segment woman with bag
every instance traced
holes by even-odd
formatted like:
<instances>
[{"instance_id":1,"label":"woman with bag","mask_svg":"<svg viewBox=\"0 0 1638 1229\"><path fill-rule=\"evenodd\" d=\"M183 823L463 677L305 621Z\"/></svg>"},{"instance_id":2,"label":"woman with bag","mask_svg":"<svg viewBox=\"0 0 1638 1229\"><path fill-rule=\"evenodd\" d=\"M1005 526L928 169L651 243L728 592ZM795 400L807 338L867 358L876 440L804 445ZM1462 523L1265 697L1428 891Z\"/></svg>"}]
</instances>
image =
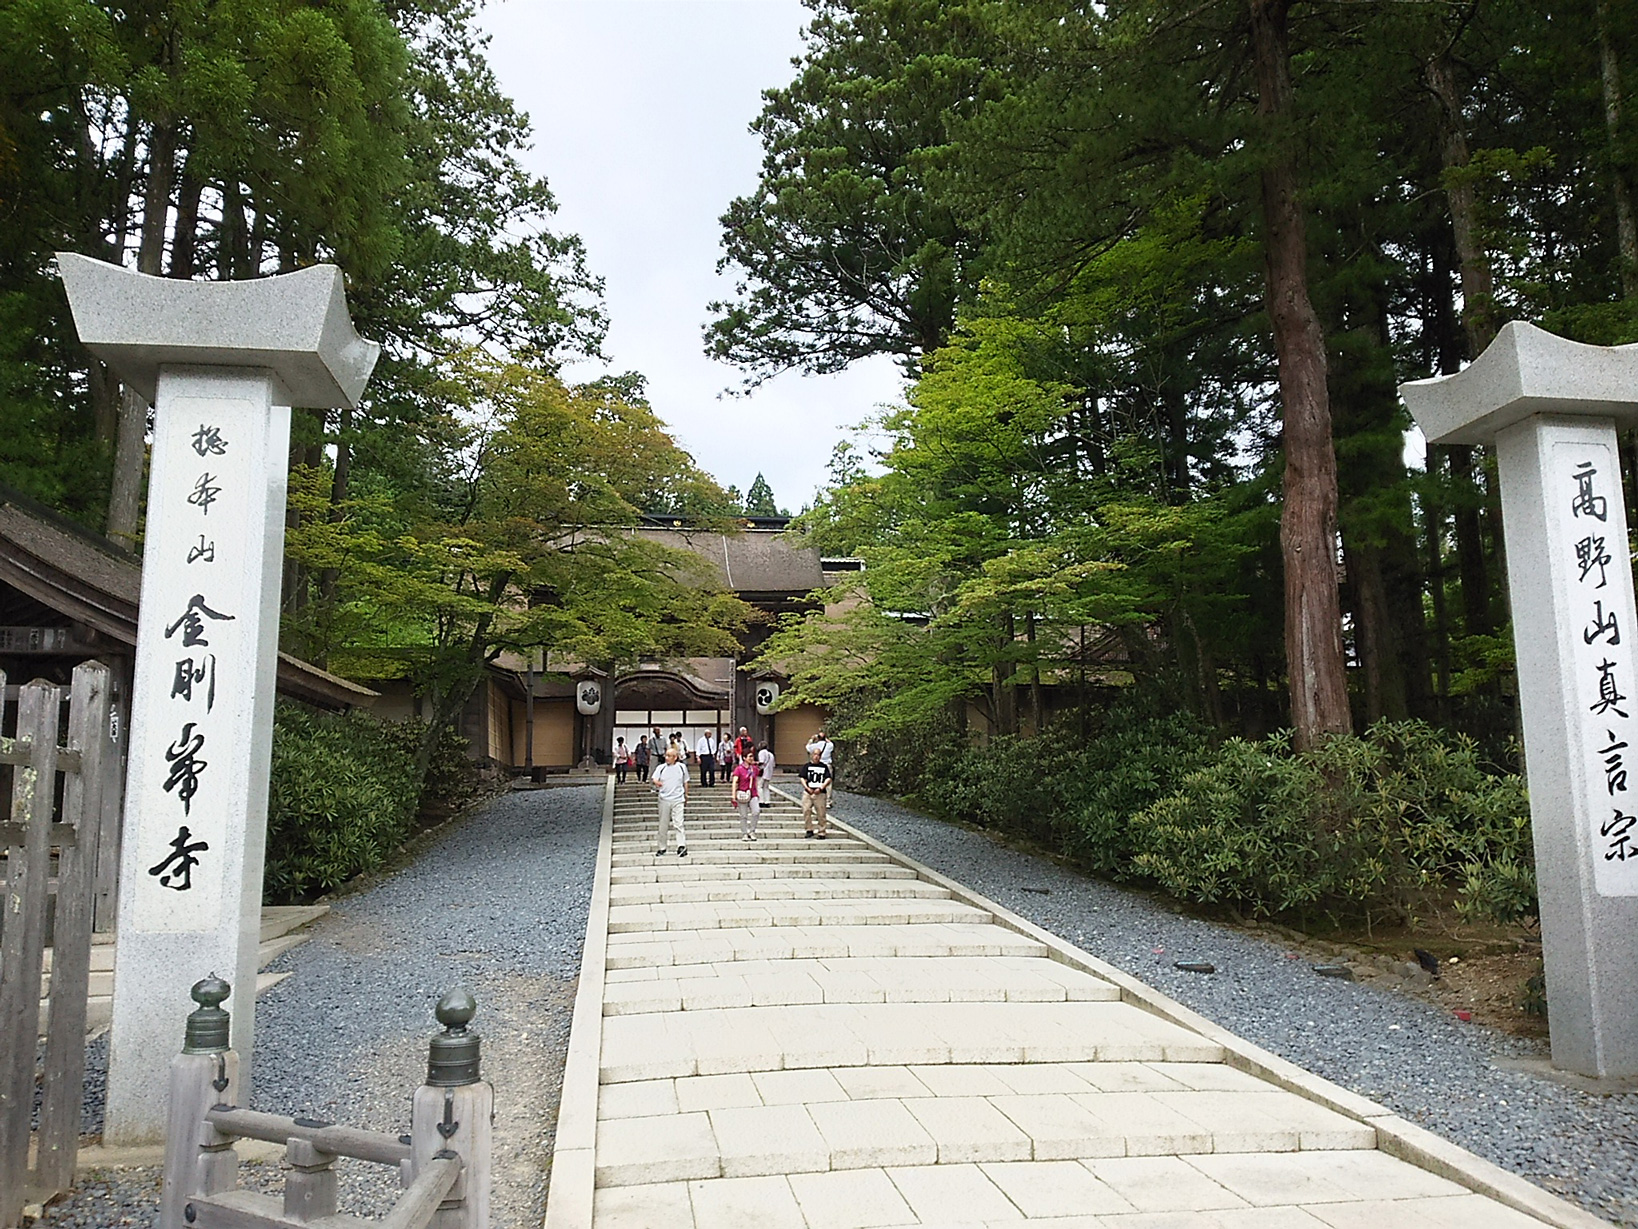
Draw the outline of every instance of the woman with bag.
<instances>
[{"instance_id":1,"label":"woman with bag","mask_svg":"<svg viewBox=\"0 0 1638 1229\"><path fill-rule=\"evenodd\" d=\"M730 780L732 802L740 816L742 841L753 842L757 839L756 830L759 820L761 805L758 793L758 775L756 767L750 761L740 760L733 769Z\"/></svg>"}]
</instances>

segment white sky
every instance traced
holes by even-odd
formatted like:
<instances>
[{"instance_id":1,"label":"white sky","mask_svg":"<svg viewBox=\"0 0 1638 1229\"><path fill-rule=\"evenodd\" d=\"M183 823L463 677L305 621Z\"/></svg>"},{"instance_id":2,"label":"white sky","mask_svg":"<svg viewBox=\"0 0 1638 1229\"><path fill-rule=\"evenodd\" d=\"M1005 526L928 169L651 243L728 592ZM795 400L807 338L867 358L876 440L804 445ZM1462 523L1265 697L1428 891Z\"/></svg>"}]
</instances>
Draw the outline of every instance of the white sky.
<instances>
[{"instance_id":1,"label":"white sky","mask_svg":"<svg viewBox=\"0 0 1638 1229\"><path fill-rule=\"evenodd\" d=\"M780 376L744 398L719 396L742 382L739 371L706 358L700 338L710 299L729 296L730 281L716 274L721 215L731 199L754 188L760 163L760 142L746 127L761 109L760 90L788 83L808 15L798 0L490 0L481 20L494 37L488 55L503 88L532 118L536 137L528 167L547 178L559 203L555 226L583 237L591 270L605 279L610 370L643 372L653 406L695 458L723 484L747 490L759 470L765 474L780 505L796 512L823 482L832 446L879 404L898 400L901 384L891 360L873 360L831 377ZM602 371L581 366L567 371L570 379L589 379Z\"/></svg>"}]
</instances>

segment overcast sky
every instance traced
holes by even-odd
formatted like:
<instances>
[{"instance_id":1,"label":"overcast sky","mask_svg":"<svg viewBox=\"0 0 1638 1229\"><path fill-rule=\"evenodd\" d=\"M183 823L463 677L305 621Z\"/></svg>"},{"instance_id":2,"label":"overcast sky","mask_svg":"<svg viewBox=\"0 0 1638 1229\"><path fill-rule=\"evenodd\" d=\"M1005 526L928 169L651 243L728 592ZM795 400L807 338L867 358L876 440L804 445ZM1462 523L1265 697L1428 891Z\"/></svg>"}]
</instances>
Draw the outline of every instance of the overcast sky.
<instances>
[{"instance_id":1,"label":"overcast sky","mask_svg":"<svg viewBox=\"0 0 1638 1229\"><path fill-rule=\"evenodd\" d=\"M489 57L504 89L532 118L536 139L529 166L547 178L559 203L557 227L583 237L591 270L605 279L610 328L605 350L613 371L637 370L648 378L651 403L687 449L723 484L747 490L758 471L765 473L780 504L794 512L814 496L835 442L879 404L899 399L901 385L892 361L878 360L830 377L780 376L744 398L720 396L742 382L736 369L707 359L700 339L708 302L732 289L714 270L720 252L718 219L731 199L755 187L761 146L747 126L760 110L760 90L789 82L808 13L797 0L490 0L482 21L493 36ZM604 369L570 368L569 378L589 378Z\"/></svg>"}]
</instances>

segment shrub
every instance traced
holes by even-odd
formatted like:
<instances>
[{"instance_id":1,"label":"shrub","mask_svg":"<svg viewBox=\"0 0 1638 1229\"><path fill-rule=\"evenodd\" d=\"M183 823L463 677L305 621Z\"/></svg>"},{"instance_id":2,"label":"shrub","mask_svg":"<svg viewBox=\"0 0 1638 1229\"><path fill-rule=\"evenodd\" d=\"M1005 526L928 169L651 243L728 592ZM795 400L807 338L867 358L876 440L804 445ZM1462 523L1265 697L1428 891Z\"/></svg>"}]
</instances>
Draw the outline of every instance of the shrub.
<instances>
[{"instance_id":1,"label":"shrub","mask_svg":"<svg viewBox=\"0 0 1638 1229\"><path fill-rule=\"evenodd\" d=\"M1214 755L1209 728L1189 713L1177 713L1161 716L1117 715L1100 735L1085 744L1073 767L1076 775L1072 790L1065 790L1075 802L1057 820L1060 848L1076 862L1109 877L1120 879L1135 877L1131 818L1175 788L1184 777L1204 766Z\"/></svg>"},{"instance_id":2,"label":"shrub","mask_svg":"<svg viewBox=\"0 0 1638 1229\"><path fill-rule=\"evenodd\" d=\"M1256 913L1406 913L1422 899L1455 888L1463 912L1506 918L1534 909L1527 803L1521 778L1487 772L1470 741L1445 737L1421 722L1380 723L1362 738L1339 735L1307 754L1295 754L1284 736L1257 743L1229 739L1212 763L1184 779L1177 791L1132 817L1133 868L1175 896L1200 903L1221 903Z\"/></svg>"},{"instance_id":3,"label":"shrub","mask_svg":"<svg viewBox=\"0 0 1638 1229\"><path fill-rule=\"evenodd\" d=\"M1045 737L998 737L982 748L951 749L935 760L919 791L922 801L938 814L1027 837L1106 875L1128 875L1132 849L1128 834L1129 817L1167 792L1187 773L1207 762L1211 753L1207 728L1184 712L1157 716L1122 707L1107 715L1102 730L1085 740L1065 737L1062 730L1049 730Z\"/></svg>"},{"instance_id":4,"label":"shrub","mask_svg":"<svg viewBox=\"0 0 1638 1229\"><path fill-rule=\"evenodd\" d=\"M863 701L841 701L834 706L829 717L829 727L846 752L837 758L839 788L903 796L919 793L925 780L943 770L943 766L961 753L960 735L944 722L931 722L899 727L890 732L874 733L861 737L850 737L840 732L849 730L866 707Z\"/></svg>"},{"instance_id":5,"label":"shrub","mask_svg":"<svg viewBox=\"0 0 1638 1229\"><path fill-rule=\"evenodd\" d=\"M1117 708L1106 715L1101 731L1081 742L1050 730L1045 738L997 738L981 749L921 734L915 774L902 765L873 771L880 779L913 781L908 789L936 814L1027 837L1106 877L1150 881L1177 898L1256 914L1404 915L1428 900L1453 896L1463 917L1510 921L1535 912L1535 890L1528 808L1523 779L1485 765L1470 739L1444 734L1421 722L1377 723L1362 737L1336 737L1311 753L1295 754L1286 734L1255 742L1232 738L1214 749L1208 728L1191 716Z\"/></svg>"},{"instance_id":6,"label":"shrub","mask_svg":"<svg viewBox=\"0 0 1638 1229\"><path fill-rule=\"evenodd\" d=\"M387 723L363 714L329 715L281 704L276 713L269 797L264 894L269 901L304 900L333 889L357 875L381 867L413 831L421 795L415 772L416 725Z\"/></svg>"}]
</instances>

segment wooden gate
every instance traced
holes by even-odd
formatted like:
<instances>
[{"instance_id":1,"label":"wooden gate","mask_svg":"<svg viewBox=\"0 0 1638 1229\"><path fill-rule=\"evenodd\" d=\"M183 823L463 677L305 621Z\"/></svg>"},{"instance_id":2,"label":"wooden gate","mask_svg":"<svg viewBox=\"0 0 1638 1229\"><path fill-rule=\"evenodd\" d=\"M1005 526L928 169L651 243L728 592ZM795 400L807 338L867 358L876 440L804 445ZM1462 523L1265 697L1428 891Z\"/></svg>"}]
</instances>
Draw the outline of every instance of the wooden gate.
<instances>
[{"instance_id":1,"label":"wooden gate","mask_svg":"<svg viewBox=\"0 0 1638 1229\"><path fill-rule=\"evenodd\" d=\"M108 781L103 764L114 752L115 731L110 727L110 669L93 660L75 668L70 689L38 680L16 689L16 702L0 705L0 799L10 798L9 816L0 825L4 893L0 913L0 1226L16 1226L26 1202L46 1200L71 1186L77 1154L83 1094L86 1018L103 794ZM49 1018L43 1057L38 1047L41 986L48 925L53 950ZM36 1157L31 1169L30 1147L36 1092L40 1094ZM0 673L0 696L7 696L4 673Z\"/></svg>"}]
</instances>

